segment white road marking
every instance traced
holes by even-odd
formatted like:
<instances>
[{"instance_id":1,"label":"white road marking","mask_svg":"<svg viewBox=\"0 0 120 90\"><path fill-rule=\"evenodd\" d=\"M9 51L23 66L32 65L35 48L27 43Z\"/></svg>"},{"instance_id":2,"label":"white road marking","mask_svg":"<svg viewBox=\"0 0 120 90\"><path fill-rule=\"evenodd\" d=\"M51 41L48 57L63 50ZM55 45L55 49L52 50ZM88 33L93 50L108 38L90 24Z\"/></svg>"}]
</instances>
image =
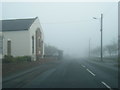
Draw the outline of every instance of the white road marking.
<instances>
[{"instance_id":1,"label":"white road marking","mask_svg":"<svg viewBox=\"0 0 120 90\"><path fill-rule=\"evenodd\" d=\"M83 64L82 67L85 67Z\"/></svg>"},{"instance_id":2,"label":"white road marking","mask_svg":"<svg viewBox=\"0 0 120 90\"><path fill-rule=\"evenodd\" d=\"M101 83L111 90L112 90L110 86L109 86L104 82L102 81Z\"/></svg>"},{"instance_id":3,"label":"white road marking","mask_svg":"<svg viewBox=\"0 0 120 90\"><path fill-rule=\"evenodd\" d=\"M94 76L96 75L88 69L86 69L88 72Z\"/></svg>"}]
</instances>

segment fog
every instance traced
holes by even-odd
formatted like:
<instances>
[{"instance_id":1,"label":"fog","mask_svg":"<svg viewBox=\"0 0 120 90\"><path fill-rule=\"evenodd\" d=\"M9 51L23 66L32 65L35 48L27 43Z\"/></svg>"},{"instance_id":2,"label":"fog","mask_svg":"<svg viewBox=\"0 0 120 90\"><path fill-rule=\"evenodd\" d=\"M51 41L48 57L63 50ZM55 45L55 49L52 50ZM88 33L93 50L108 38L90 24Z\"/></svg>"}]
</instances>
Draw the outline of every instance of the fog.
<instances>
[{"instance_id":1,"label":"fog","mask_svg":"<svg viewBox=\"0 0 120 90\"><path fill-rule=\"evenodd\" d=\"M56 2L47 3L38 2L40 3L18 3L13 2L9 3L2 3L2 18L0 19L8 19L27 18L34 17L38 16L43 29L44 35L44 39L46 44L55 46L56 47L64 51L64 54L67 54L71 56L78 57L84 56L88 56L89 44L89 40L90 38L90 42L91 50L95 48L100 46L100 16L102 12L103 14L103 46L109 44L113 41L117 41L118 39L118 7L117 2L78 2L72 3L68 2L64 3L54 3ZM99 18L97 20L93 19L93 17Z\"/></svg>"}]
</instances>

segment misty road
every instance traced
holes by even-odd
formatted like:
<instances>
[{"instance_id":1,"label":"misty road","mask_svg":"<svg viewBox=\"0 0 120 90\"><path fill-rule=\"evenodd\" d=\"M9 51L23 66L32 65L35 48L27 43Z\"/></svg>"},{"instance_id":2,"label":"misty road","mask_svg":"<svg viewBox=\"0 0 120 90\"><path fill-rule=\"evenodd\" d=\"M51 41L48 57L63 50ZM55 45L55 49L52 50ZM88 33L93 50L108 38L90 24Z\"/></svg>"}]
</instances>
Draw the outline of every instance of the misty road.
<instances>
[{"instance_id":1,"label":"misty road","mask_svg":"<svg viewBox=\"0 0 120 90\"><path fill-rule=\"evenodd\" d=\"M53 63L50 63L50 62L44 65L44 64L32 70L32 71L9 80L5 81L3 81L3 88L116 88L118 87L118 83L117 70L112 69L105 67L102 66L91 62L92 61L84 60L76 60L72 59L70 60L65 60L57 61Z\"/></svg>"},{"instance_id":2,"label":"misty road","mask_svg":"<svg viewBox=\"0 0 120 90\"><path fill-rule=\"evenodd\" d=\"M119 3L113 0L113 2L100 2L88 2L79 2L75 0L69 1L61 2L34 2L32 3L24 2L18 3L20 2L4 2L0 3L0 7L3 9L0 9L1 13L2 13L0 19L1 23L0 36L0 56L2 64L1 66L2 70L2 79L2 87L5 88L108 88L111 90L118 87L118 64L120 67L120 32L118 32L120 25L118 24L120 13L120 1ZM98 59L103 59L103 63Z\"/></svg>"}]
</instances>

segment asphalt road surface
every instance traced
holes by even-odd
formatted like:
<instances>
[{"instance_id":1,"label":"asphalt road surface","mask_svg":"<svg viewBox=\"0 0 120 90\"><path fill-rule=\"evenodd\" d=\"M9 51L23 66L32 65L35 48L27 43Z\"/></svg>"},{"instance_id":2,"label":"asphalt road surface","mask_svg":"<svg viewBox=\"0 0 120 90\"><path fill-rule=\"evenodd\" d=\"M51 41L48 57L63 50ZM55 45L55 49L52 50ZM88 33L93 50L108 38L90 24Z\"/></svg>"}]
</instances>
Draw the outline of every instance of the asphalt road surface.
<instances>
[{"instance_id":1,"label":"asphalt road surface","mask_svg":"<svg viewBox=\"0 0 120 90\"><path fill-rule=\"evenodd\" d=\"M46 64L41 65L25 72L21 72L20 74L9 77L5 79L3 79L3 88L110 88L108 89L114 88L118 88L118 73L117 69L113 69L108 67L103 66L103 64L99 64L95 63L92 61L87 60L83 59L70 59L66 60L62 60L54 62L50 62Z\"/></svg>"}]
</instances>

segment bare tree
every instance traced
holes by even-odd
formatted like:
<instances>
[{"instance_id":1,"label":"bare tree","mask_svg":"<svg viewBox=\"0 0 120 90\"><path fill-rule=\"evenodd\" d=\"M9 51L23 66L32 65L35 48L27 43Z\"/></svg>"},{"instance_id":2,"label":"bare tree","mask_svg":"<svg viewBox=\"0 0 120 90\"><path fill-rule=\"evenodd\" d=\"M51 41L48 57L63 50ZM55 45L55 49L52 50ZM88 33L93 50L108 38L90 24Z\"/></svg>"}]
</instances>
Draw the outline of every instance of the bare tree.
<instances>
[{"instance_id":1,"label":"bare tree","mask_svg":"<svg viewBox=\"0 0 120 90\"><path fill-rule=\"evenodd\" d=\"M108 52L110 57L114 55L117 55L118 47L117 43L113 42L113 43L105 46L105 51Z\"/></svg>"}]
</instances>

